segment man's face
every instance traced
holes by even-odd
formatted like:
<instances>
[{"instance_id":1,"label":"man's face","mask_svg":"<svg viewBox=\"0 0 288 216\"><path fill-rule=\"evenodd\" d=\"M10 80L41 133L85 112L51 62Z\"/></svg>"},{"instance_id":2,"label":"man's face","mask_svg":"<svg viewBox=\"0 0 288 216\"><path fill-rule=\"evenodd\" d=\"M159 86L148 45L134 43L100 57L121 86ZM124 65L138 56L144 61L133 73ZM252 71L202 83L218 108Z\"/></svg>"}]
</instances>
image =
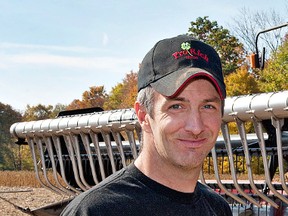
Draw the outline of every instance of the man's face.
<instances>
[{"instance_id":1,"label":"man's face","mask_svg":"<svg viewBox=\"0 0 288 216\"><path fill-rule=\"evenodd\" d=\"M204 159L214 145L218 135L221 123L221 102L220 97L215 88L210 82L204 79L198 79L189 83L181 93L176 98L167 98L157 93L156 94L154 106L154 118L148 117L150 132L149 134L154 142L150 147L152 148L150 152L161 165L172 166L185 169L200 168Z\"/></svg>"}]
</instances>

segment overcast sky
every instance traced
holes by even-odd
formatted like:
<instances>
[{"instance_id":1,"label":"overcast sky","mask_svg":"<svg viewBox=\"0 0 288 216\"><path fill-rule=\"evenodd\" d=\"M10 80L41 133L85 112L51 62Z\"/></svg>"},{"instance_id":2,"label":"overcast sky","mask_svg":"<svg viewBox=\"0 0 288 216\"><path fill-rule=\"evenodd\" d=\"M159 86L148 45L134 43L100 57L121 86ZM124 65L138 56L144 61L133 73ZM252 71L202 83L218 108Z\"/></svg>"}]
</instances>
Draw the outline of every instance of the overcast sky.
<instances>
[{"instance_id":1,"label":"overcast sky","mask_svg":"<svg viewBox=\"0 0 288 216\"><path fill-rule=\"evenodd\" d=\"M287 13L288 0L245 0L241 1L221 0L203 0L199 1L189 0L104 0L51 0L47 1L31 0L20 1L16 0L0 0L0 74L1 78L0 87L0 102L11 106L18 111L23 111L28 104L32 106L40 103L44 105L68 104L75 99L81 99L81 94L92 86L104 85L107 93L116 85L122 81L126 74L132 70L136 72L139 64L144 56L158 40L165 38L187 33L191 21L195 21L197 17L209 16L209 20L216 21L225 28L229 28L235 18L240 15L240 9L247 8L251 11L268 11L272 9L284 17L288 22Z\"/></svg>"}]
</instances>

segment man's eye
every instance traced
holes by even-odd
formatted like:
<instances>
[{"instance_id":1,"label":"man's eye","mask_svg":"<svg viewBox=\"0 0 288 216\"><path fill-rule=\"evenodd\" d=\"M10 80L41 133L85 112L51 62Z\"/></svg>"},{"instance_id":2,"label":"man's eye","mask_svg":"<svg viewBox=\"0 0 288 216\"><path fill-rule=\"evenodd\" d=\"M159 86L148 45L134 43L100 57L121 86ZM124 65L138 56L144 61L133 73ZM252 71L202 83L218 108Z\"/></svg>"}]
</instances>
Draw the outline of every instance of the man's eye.
<instances>
[{"instance_id":1,"label":"man's eye","mask_svg":"<svg viewBox=\"0 0 288 216\"><path fill-rule=\"evenodd\" d=\"M205 107L203 108L208 109L216 109L216 107L210 104L208 104L203 106Z\"/></svg>"},{"instance_id":2,"label":"man's eye","mask_svg":"<svg viewBox=\"0 0 288 216\"><path fill-rule=\"evenodd\" d=\"M170 109L181 109L182 107L182 106L178 104L173 104L175 105L170 106Z\"/></svg>"}]
</instances>

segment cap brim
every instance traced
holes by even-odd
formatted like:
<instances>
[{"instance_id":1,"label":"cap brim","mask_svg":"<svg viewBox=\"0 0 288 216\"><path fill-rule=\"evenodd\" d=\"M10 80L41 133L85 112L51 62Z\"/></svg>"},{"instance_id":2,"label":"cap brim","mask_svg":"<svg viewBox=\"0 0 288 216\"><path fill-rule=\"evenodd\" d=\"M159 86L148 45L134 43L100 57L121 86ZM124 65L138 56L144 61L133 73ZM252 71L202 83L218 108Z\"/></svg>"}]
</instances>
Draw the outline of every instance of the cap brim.
<instances>
[{"instance_id":1,"label":"cap brim","mask_svg":"<svg viewBox=\"0 0 288 216\"><path fill-rule=\"evenodd\" d=\"M201 77L202 76L209 79L214 85L216 89L219 94L221 99L224 99L225 97L222 92L221 88L219 85L220 81L210 73L207 71L200 68L188 68L190 69L184 68L186 69L179 70L171 73L152 83L151 84L152 87L159 93L163 95L168 97L172 97L172 98L178 95L189 82L197 77Z\"/></svg>"}]
</instances>

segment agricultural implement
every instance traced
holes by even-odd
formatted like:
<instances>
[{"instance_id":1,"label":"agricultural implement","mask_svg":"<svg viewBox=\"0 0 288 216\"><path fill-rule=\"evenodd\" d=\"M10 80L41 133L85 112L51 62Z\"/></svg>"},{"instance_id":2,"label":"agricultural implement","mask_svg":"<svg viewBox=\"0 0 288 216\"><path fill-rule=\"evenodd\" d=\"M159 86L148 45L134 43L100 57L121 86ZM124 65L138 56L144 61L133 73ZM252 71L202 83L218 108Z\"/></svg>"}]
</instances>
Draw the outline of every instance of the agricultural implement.
<instances>
[{"instance_id":1,"label":"agricultural implement","mask_svg":"<svg viewBox=\"0 0 288 216\"><path fill-rule=\"evenodd\" d=\"M285 176L288 157L288 91L281 91L232 97L226 98L225 103L224 114L220 134L214 147L206 159L199 180L210 187L225 198L229 202L234 214L236 215L250 211L257 215L276 215L279 211L283 215L288 212L285 208L288 204L288 189ZM10 129L11 134L18 139L17 143L29 145L34 163L36 177L42 186L56 193L67 195L71 198L65 201L31 211L32 215L57 215L71 199L81 193L96 185L108 176L135 160L139 152L141 140L141 129L133 109L127 109L104 111L96 107L95 109L91 109L61 112L57 118L35 121L14 123ZM48 173L53 174L53 182L48 177ZM206 178L209 173L213 175L212 179ZM239 179L244 175L245 179Z\"/></svg>"},{"instance_id":2,"label":"agricultural implement","mask_svg":"<svg viewBox=\"0 0 288 216\"><path fill-rule=\"evenodd\" d=\"M288 165L288 91L281 91L232 97L226 98L220 134L213 148L205 160L199 180L210 187L226 199L229 203L234 215L288 215L288 190L286 173ZM80 110L66 111L59 113L58 118L35 121L14 123L9 130L12 136L16 138L19 145L29 145L34 165L36 177L42 186L56 193L70 196L67 200L27 212L33 215L59 215L65 206L76 196L97 184L113 173L133 162L139 154L141 139L141 128L133 109L127 109L104 111L100 108L94 108ZM256 53L250 56L251 67L263 69L265 60L265 49L263 48L261 59L258 50L257 43L260 34L287 26L288 22L282 25L259 32L256 37ZM47 175L52 175L53 181Z\"/></svg>"}]
</instances>

